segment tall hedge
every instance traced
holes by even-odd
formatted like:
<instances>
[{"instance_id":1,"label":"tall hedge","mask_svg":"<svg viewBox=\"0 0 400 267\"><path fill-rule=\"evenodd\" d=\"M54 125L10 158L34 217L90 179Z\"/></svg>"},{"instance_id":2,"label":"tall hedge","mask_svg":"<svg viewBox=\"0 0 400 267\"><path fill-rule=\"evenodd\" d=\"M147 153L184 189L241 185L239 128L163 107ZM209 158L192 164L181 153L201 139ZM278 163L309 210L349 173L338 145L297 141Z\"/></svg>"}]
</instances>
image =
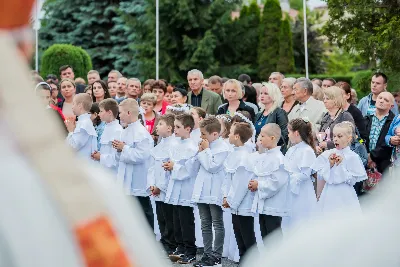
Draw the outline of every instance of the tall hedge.
<instances>
[{"instance_id":1,"label":"tall hedge","mask_svg":"<svg viewBox=\"0 0 400 267\"><path fill-rule=\"evenodd\" d=\"M290 73L294 71L294 64L295 66L294 60L293 45L291 28L289 19L287 16L282 22L280 31L279 40L279 60L277 66L277 70L282 73Z\"/></svg>"},{"instance_id":2,"label":"tall hedge","mask_svg":"<svg viewBox=\"0 0 400 267\"><path fill-rule=\"evenodd\" d=\"M267 0L265 3L262 15L261 20L259 31L258 58L258 65L259 69L258 71L260 79L267 79L271 73L277 70L277 66L279 58L279 37L281 25L282 15L280 4L279 0Z\"/></svg>"},{"instance_id":3,"label":"tall hedge","mask_svg":"<svg viewBox=\"0 0 400 267\"><path fill-rule=\"evenodd\" d=\"M49 74L54 74L59 76L59 68L63 65L70 65L74 68L75 77L79 77L86 78L88 71L92 69L92 62L90 57L88 53L84 50L82 48L67 44L54 44L47 49L43 54L41 61L41 65L40 72L43 77L47 76Z\"/></svg>"}]
</instances>

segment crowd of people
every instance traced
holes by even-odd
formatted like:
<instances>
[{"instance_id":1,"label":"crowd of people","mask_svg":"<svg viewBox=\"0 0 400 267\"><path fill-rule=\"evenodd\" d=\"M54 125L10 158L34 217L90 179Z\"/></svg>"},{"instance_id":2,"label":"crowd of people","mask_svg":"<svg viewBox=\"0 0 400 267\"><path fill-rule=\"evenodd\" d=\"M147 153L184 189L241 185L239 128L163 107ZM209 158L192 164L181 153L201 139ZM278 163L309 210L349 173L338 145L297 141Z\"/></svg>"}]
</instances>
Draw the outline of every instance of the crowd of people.
<instances>
[{"instance_id":1,"label":"crowd of people","mask_svg":"<svg viewBox=\"0 0 400 267\"><path fill-rule=\"evenodd\" d=\"M62 128L66 131L66 142L83 157L96 162L108 169L125 193L137 199L150 226L161 235L161 242L167 256L173 261L183 264L192 263L196 266L220 266L222 256L240 261L250 248L272 232L279 233L290 238L290 231L299 231L302 224L319 216L333 215L336 210L348 209L355 213L362 212L358 197L366 192L367 170L383 173L400 164L400 137L399 94L392 94L386 90L388 79L384 73L375 73L371 79L371 93L358 102L356 92L348 83L328 78L324 80L286 77L278 72L271 73L268 83L253 83L248 75L242 74L236 80L214 76L205 79L201 71L194 69L187 73L188 89L183 85L173 85L164 80L147 80L142 83L138 78L126 78L118 71L112 70L104 82L96 70L89 71L86 85L84 79L74 78L73 66L61 66L59 76L50 75L44 80L35 74L36 93L43 101L43 105L58 117ZM204 247L203 257L196 259L197 247Z\"/></svg>"}]
</instances>

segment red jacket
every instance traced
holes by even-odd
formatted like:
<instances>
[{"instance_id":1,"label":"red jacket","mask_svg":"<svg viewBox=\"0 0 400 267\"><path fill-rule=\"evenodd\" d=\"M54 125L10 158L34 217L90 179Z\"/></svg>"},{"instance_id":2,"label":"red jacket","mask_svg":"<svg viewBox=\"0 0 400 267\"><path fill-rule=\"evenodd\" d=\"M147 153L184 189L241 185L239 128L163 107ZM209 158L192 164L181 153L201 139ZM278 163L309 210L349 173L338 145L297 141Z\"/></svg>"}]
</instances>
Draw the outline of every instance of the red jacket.
<instances>
[{"instance_id":1,"label":"red jacket","mask_svg":"<svg viewBox=\"0 0 400 267\"><path fill-rule=\"evenodd\" d=\"M61 109L58 107L52 104L50 104L50 107L58 112L63 120L64 122L65 120L65 118L63 114Z\"/></svg>"}]
</instances>

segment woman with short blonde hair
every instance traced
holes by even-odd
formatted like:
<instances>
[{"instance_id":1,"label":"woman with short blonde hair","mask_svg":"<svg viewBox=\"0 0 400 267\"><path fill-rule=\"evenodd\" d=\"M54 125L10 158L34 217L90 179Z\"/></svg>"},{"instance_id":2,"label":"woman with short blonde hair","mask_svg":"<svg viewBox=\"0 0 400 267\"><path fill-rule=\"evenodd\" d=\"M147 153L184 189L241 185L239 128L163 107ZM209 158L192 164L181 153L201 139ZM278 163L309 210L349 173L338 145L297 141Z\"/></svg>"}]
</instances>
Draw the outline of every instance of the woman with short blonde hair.
<instances>
[{"instance_id":1,"label":"woman with short blonde hair","mask_svg":"<svg viewBox=\"0 0 400 267\"><path fill-rule=\"evenodd\" d=\"M295 100L294 96L293 87L296 80L295 78L290 77L282 80L282 83L280 89L281 93L283 97L283 101L281 107L284 110L289 114L293 108L295 106L300 103L299 102Z\"/></svg>"},{"instance_id":2,"label":"woman with short blonde hair","mask_svg":"<svg viewBox=\"0 0 400 267\"><path fill-rule=\"evenodd\" d=\"M319 143L316 149L318 153L322 153L324 149L331 149L335 147L333 140L333 129L336 124L346 121L351 122L355 128L353 116L349 112L344 110L344 99L342 93L342 89L335 86L325 88L324 93L324 97L323 101L325 106L328 111L324 116L321 122L321 126L317 135Z\"/></svg>"},{"instance_id":3,"label":"woman with short blonde hair","mask_svg":"<svg viewBox=\"0 0 400 267\"><path fill-rule=\"evenodd\" d=\"M245 111L249 112L253 122L255 117L255 113L253 108L245 104L245 103L242 99L243 95L243 91L242 86L240 82L234 79L230 79L224 83L222 92L224 98L227 102L219 107L217 114L227 114L232 116L235 112L240 111Z\"/></svg>"}]
</instances>

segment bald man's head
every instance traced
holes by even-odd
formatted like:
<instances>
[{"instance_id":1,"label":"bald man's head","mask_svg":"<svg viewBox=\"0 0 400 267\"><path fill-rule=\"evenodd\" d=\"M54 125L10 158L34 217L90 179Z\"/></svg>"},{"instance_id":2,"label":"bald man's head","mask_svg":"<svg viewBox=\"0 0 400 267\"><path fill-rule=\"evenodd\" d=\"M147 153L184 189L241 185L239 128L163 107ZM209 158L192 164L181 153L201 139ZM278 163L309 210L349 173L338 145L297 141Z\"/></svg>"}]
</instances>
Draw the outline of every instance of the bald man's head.
<instances>
[{"instance_id":1,"label":"bald man's head","mask_svg":"<svg viewBox=\"0 0 400 267\"><path fill-rule=\"evenodd\" d=\"M393 107L394 103L394 98L392 94L388 92L383 92L379 94L376 101L376 105L375 105L377 110L382 113L388 113L391 108Z\"/></svg>"}]
</instances>

